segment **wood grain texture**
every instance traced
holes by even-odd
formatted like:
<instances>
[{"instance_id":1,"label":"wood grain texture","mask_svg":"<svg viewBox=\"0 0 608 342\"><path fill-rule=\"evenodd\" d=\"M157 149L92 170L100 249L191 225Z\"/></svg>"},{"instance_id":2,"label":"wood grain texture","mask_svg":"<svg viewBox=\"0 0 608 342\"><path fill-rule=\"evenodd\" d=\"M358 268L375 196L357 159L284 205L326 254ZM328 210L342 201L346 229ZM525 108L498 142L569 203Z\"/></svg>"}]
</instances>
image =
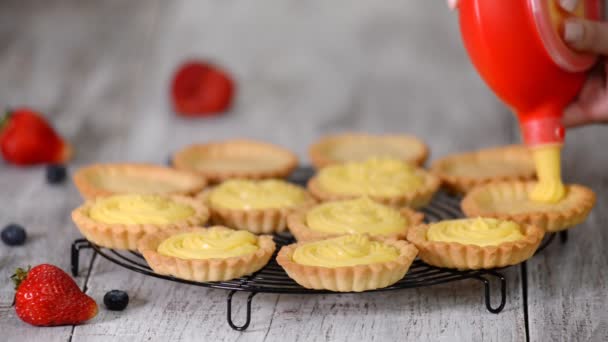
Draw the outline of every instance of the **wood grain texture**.
<instances>
[{"instance_id":1,"label":"wood grain texture","mask_svg":"<svg viewBox=\"0 0 608 342\"><path fill-rule=\"evenodd\" d=\"M597 203L587 222L571 230L567 244L550 246L547 251L529 262L530 326L531 341L608 341L608 299L606 295L608 287L608 254L605 247L608 242L608 214L606 210L608 206L608 155L602 150L608 143L607 128L599 126L583 128L569 133L564 155L565 179L569 182L584 184L592 188L597 193Z\"/></svg>"},{"instance_id":2,"label":"wood grain texture","mask_svg":"<svg viewBox=\"0 0 608 342\"><path fill-rule=\"evenodd\" d=\"M513 118L497 103L471 67L461 47L455 18L440 1L407 2L395 0L378 2L341 0L331 1L270 0L255 4L236 1L55 1L47 3L12 0L0 2L0 102L13 105L25 103L48 112L56 127L76 145L79 153L71 169L90 162L127 160L163 163L172 152L190 143L235 137L258 138L290 147L305 160L307 145L325 133L347 130L415 133L429 142L434 156L478 147L514 142ZM258 295L254 300L254 317L248 332L233 332L225 322L225 292L174 284L141 276L96 257L88 284L88 293L100 304L106 291L115 288L127 290L133 299L126 312L114 313L101 308L99 316L85 326L44 329L31 328L17 320L12 309L0 308L0 330L9 340L80 341L209 340L369 340L524 341L523 313L518 269L509 270L508 304L504 312L495 316L484 310L481 284L474 282L380 294L310 296ZM530 329L532 340L606 340L606 274L601 266L607 262L603 247L607 215L596 209L588 223L572 232L570 243L561 249L556 245L530 263ZM0 245L0 276L6 277L17 264L47 261L68 269L68 246L78 234L69 219L69 211L81 201L72 184L56 188L45 186L42 169L20 170L2 164L0 180L0 218L24 223L33 237L26 249L10 249ZM227 116L209 120L182 120L172 114L166 91L173 70L182 61L193 56L215 60L234 74L239 86L237 104ZM605 135L600 127L575 133L566 154L567 178L591 185L600 195L597 207L606 206L606 154L602 154L598 136ZM235 318L242 318L245 297L237 297ZM1 303L10 302L12 292L8 286L0 291Z\"/></svg>"}]
</instances>

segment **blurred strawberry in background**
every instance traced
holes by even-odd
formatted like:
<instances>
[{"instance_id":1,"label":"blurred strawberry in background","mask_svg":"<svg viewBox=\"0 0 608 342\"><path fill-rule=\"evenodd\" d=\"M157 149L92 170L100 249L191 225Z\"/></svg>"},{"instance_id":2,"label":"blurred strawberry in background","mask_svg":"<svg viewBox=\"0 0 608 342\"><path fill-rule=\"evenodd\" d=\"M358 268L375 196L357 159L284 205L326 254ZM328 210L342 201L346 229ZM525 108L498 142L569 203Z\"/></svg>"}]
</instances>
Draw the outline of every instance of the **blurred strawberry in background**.
<instances>
[{"instance_id":1,"label":"blurred strawberry in background","mask_svg":"<svg viewBox=\"0 0 608 342\"><path fill-rule=\"evenodd\" d=\"M209 63L202 61L188 61L180 66L174 76L171 87L171 98L175 112L179 115L188 117L205 116L212 116L219 115L228 110L232 103L235 90L235 85L230 75L218 67Z\"/></svg>"}]
</instances>

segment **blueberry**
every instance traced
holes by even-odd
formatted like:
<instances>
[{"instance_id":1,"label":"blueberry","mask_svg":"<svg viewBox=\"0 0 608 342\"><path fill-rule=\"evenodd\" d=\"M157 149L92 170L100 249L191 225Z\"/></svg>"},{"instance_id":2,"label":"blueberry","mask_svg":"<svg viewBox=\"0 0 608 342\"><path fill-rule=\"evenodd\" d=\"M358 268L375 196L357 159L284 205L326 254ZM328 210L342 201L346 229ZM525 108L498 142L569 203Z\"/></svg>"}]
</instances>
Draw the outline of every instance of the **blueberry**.
<instances>
[{"instance_id":1,"label":"blueberry","mask_svg":"<svg viewBox=\"0 0 608 342\"><path fill-rule=\"evenodd\" d=\"M129 301L129 296L125 291L119 290L111 290L105 294L104 299L104 304L108 310L116 311L120 311L124 310L127 306Z\"/></svg>"},{"instance_id":2,"label":"blueberry","mask_svg":"<svg viewBox=\"0 0 608 342\"><path fill-rule=\"evenodd\" d=\"M1 238L4 243L10 246L19 246L24 244L27 236L24 228L19 225L12 223L14 224L10 224L3 229L1 233Z\"/></svg>"},{"instance_id":3,"label":"blueberry","mask_svg":"<svg viewBox=\"0 0 608 342\"><path fill-rule=\"evenodd\" d=\"M48 165L46 169L46 179L49 184L56 184L61 183L65 180L67 173L66 167L63 165L55 165L51 164L53 165Z\"/></svg>"}]
</instances>

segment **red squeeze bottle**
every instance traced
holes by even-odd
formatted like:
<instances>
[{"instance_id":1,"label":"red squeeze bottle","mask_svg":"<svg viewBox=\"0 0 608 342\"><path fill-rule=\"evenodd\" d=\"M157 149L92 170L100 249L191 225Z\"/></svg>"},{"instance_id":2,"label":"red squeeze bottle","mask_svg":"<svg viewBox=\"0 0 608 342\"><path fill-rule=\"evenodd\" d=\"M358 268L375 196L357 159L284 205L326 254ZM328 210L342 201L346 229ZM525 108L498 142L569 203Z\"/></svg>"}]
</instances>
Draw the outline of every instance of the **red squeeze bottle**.
<instances>
[{"instance_id":1,"label":"red squeeze bottle","mask_svg":"<svg viewBox=\"0 0 608 342\"><path fill-rule=\"evenodd\" d=\"M563 144L565 133L561 120L565 108L579 93L586 79L586 71L596 63L596 56L576 52L567 47L561 38L564 20L572 16L576 16L599 21L602 11L600 0L582 0L574 14L563 11L558 5L556 0L460 0L458 5L461 32L464 44L474 65L482 77L500 99L510 106L517 115L524 140L527 145L533 147L548 145Z\"/></svg>"}]
</instances>

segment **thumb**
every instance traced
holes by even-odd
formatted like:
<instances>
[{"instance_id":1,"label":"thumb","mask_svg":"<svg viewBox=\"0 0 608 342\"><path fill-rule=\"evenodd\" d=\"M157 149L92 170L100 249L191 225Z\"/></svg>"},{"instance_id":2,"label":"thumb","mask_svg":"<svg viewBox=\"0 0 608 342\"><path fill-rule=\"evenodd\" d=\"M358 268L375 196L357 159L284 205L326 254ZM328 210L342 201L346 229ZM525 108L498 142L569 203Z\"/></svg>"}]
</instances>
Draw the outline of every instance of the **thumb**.
<instances>
[{"instance_id":1,"label":"thumb","mask_svg":"<svg viewBox=\"0 0 608 342\"><path fill-rule=\"evenodd\" d=\"M589 52L604 55L608 55L608 23L603 22L599 22L581 19L572 19L566 21L564 25L564 40L573 48L580 51Z\"/></svg>"}]
</instances>

